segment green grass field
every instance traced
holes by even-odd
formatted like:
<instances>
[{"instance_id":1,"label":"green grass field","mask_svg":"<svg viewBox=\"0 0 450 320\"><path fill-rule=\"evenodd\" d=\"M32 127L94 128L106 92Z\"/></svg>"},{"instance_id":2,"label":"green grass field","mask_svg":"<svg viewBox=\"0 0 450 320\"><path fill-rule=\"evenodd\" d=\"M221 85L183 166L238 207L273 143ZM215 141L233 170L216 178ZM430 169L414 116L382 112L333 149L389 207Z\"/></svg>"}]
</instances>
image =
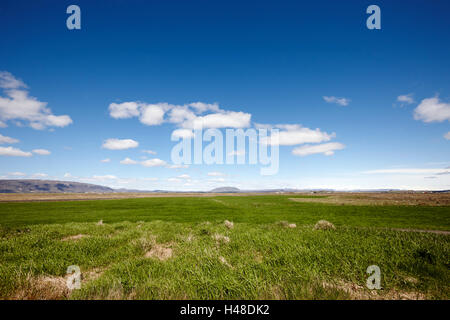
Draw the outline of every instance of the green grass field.
<instances>
[{"instance_id":1,"label":"green grass field","mask_svg":"<svg viewBox=\"0 0 450 320\"><path fill-rule=\"evenodd\" d=\"M395 299L403 298L450 299L450 235L422 232L398 231L394 228L450 231L450 207L439 206L358 206L295 202L288 199L293 196L270 195L262 196L197 197L45 202L0 203L0 298L7 299L282 299ZM82 273L82 287L69 292L64 285L67 267L78 264ZM368 290L365 285L368 275L365 268L375 264L381 268L381 290ZM324 219L336 225L336 230L314 230L316 222ZM234 221L234 228L226 228L224 220ZM296 224L296 228L288 228L282 221ZM96 223L103 219L102 226Z\"/></svg>"}]
</instances>

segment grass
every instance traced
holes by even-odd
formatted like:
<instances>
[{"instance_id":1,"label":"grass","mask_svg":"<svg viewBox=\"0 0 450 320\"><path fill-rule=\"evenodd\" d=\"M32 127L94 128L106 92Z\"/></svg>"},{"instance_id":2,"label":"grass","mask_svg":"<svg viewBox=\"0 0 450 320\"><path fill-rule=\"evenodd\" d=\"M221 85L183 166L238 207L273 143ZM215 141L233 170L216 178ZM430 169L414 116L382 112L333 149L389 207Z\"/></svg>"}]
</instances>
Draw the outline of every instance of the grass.
<instances>
[{"instance_id":1,"label":"grass","mask_svg":"<svg viewBox=\"0 0 450 320\"><path fill-rule=\"evenodd\" d=\"M450 298L450 248L448 235L395 231L390 228L450 230L450 207L404 206L340 206L317 203L302 203L289 200L287 196L231 197L158 198L61 202L0 203L0 298L137 299L305 299L408 298L445 299ZM78 265L84 277L81 289L69 292L62 290L55 296L58 289L53 282L42 285L46 278L64 279L68 265ZM383 290L371 291L365 288L367 266L376 264L381 268ZM331 221L337 230L313 230L314 224L321 219ZM157 256L145 257L150 252L158 252L158 248L170 248L173 255L162 261ZM295 223L298 228L286 228L279 221ZM230 229L225 226L224 220L234 221L234 227ZM61 240L74 235L84 235L75 240ZM223 241L217 235L230 238L229 242ZM97 225L98 220L103 220L104 225Z\"/></svg>"}]
</instances>

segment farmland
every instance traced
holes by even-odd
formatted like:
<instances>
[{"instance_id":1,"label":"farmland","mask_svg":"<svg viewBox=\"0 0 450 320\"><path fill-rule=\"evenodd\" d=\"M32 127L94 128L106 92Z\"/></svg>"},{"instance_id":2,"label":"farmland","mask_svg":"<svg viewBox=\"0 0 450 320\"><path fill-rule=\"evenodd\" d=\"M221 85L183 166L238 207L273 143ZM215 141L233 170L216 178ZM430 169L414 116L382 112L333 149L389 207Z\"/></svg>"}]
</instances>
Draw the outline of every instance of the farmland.
<instances>
[{"instance_id":1,"label":"farmland","mask_svg":"<svg viewBox=\"0 0 450 320\"><path fill-rule=\"evenodd\" d=\"M77 201L27 201L26 195L13 201L0 203L0 297L4 299L450 299L450 209L447 195L405 195L383 198L354 195L345 196L315 195L214 195L146 196L124 199ZM66 285L67 267L73 265L80 266L82 281L81 289L69 290ZM370 290L366 288L367 268L376 264L381 270L381 290ZM314 227L319 220L329 221L336 227L325 231Z\"/></svg>"}]
</instances>

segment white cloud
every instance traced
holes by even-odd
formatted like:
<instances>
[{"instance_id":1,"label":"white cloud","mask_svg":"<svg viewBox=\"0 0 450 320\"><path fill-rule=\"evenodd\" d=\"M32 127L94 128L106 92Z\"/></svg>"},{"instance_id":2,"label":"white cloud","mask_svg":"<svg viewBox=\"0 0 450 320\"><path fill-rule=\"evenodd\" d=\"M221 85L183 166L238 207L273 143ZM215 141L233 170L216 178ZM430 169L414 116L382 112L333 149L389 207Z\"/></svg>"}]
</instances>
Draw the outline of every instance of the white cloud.
<instances>
[{"instance_id":1,"label":"white cloud","mask_svg":"<svg viewBox=\"0 0 450 320\"><path fill-rule=\"evenodd\" d=\"M32 150L33 153L41 155L49 155L52 153L48 150L44 149L36 149Z\"/></svg>"},{"instance_id":2,"label":"white cloud","mask_svg":"<svg viewBox=\"0 0 450 320\"><path fill-rule=\"evenodd\" d=\"M138 164L137 163L137 161L131 159L127 157L127 158L124 159L120 161L121 164L130 165Z\"/></svg>"},{"instance_id":3,"label":"white cloud","mask_svg":"<svg viewBox=\"0 0 450 320\"><path fill-rule=\"evenodd\" d=\"M444 133L444 137L446 140L450 140L450 131L448 132L445 134Z\"/></svg>"},{"instance_id":4,"label":"white cloud","mask_svg":"<svg viewBox=\"0 0 450 320\"><path fill-rule=\"evenodd\" d=\"M32 153L30 152L26 152L16 148L10 147L0 147L0 156L12 156L27 157L31 157L32 155Z\"/></svg>"},{"instance_id":5,"label":"white cloud","mask_svg":"<svg viewBox=\"0 0 450 320\"><path fill-rule=\"evenodd\" d=\"M150 150L142 150L142 152L152 155L156 155L158 153L156 151Z\"/></svg>"},{"instance_id":6,"label":"white cloud","mask_svg":"<svg viewBox=\"0 0 450 320\"><path fill-rule=\"evenodd\" d=\"M102 163L108 163L112 160L109 158L104 159L100 160Z\"/></svg>"},{"instance_id":7,"label":"white cloud","mask_svg":"<svg viewBox=\"0 0 450 320\"><path fill-rule=\"evenodd\" d=\"M281 129L278 133L274 133L270 136L264 139L262 139L262 143L265 143L273 145L279 144L280 145L295 145L307 143L318 143L322 142L327 141L335 137L335 133L330 134L323 132L318 128L314 130L304 127L300 125L276 125L275 128Z\"/></svg>"},{"instance_id":8,"label":"white cloud","mask_svg":"<svg viewBox=\"0 0 450 320\"><path fill-rule=\"evenodd\" d=\"M450 169L434 168L425 168L427 169L421 168L398 168L394 169L383 169L371 170L362 172L362 173L367 174L436 174L440 175L450 173Z\"/></svg>"},{"instance_id":9,"label":"white cloud","mask_svg":"<svg viewBox=\"0 0 450 320\"><path fill-rule=\"evenodd\" d=\"M6 125L5 121L16 121L16 124L22 121L28 121L30 127L40 130L44 129L49 126L62 127L66 126L72 123L72 119L67 115L55 116L47 106L47 102L42 102L33 97L29 96L25 84L21 81L16 79L11 73L3 71L4 72L0 72L0 87L4 89L5 97L0 97L0 121L3 127Z\"/></svg>"},{"instance_id":10,"label":"white cloud","mask_svg":"<svg viewBox=\"0 0 450 320\"><path fill-rule=\"evenodd\" d=\"M299 147L295 148L292 150L292 154L300 156L305 156L313 154L323 154L327 156L330 156L334 154L334 151L344 149L345 147L343 144L335 142L331 143L327 143L316 145L306 145Z\"/></svg>"},{"instance_id":11,"label":"white cloud","mask_svg":"<svg viewBox=\"0 0 450 320\"><path fill-rule=\"evenodd\" d=\"M142 107L140 119L141 123L148 125L159 125L163 122L165 111L163 106L159 104L152 104Z\"/></svg>"},{"instance_id":12,"label":"white cloud","mask_svg":"<svg viewBox=\"0 0 450 320\"><path fill-rule=\"evenodd\" d=\"M397 101L400 102L407 104L411 104L415 102L413 98L412 99L412 94L408 94L406 95L401 95L397 97Z\"/></svg>"},{"instance_id":13,"label":"white cloud","mask_svg":"<svg viewBox=\"0 0 450 320\"><path fill-rule=\"evenodd\" d=\"M192 120L187 120L181 125L186 128L244 128L250 126L251 114L242 112L227 111L222 113L215 113L197 117Z\"/></svg>"},{"instance_id":14,"label":"white cloud","mask_svg":"<svg viewBox=\"0 0 450 320\"><path fill-rule=\"evenodd\" d=\"M69 173L65 173L63 177L66 178L72 178L73 176Z\"/></svg>"},{"instance_id":15,"label":"white cloud","mask_svg":"<svg viewBox=\"0 0 450 320\"><path fill-rule=\"evenodd\" d=\"M180 175L176 178L183 179L190 179L191 177L187 174L183 174L181 175Z\"/></svg>"},{"instance_id":16,"label":"white cloud","mask_svg":"<svg viewBox=\"0 0 450 320\"><path fill-rule=\"evenodd\" d=\"M4 136L0 134L0 144L12 144L17 143L20 141L17 139L6 136Z\"/></svg>"},{"instance_id":17,"label":"white cloud","mask_svg":"<svg viewBox=\"0 0 450 320\"><path fill-rule=\"evenodd\" d=\"M209 179L210 182L225 182L226 180L225 178L219 177L220 178Z\"/></svg>"},{"instance_id":18,"label":"white cloud","mask_svg":"<svg viewBox=\"0 0 450 320\"><path fill-rule=\"evenodd\" d=\"M209 173L206 175L211 176L217 177L218 176L222 176L226 175L224 173L215 171L216 172L207 172Z\"/></svg>"},{"instance_id":19,"label":"white cloud","mask_svg":"<svg viewBox=\"0 0 450 320\"><path fill-rule=\"evenodd\" d=\"M170 110L169 117L169 122L179 124L185 121L189 120L191 121L196 118L196 117L195 113L191 110L190 110L188 106L176 106Z\"/></svg>"},{"instance_id":20,"label":"white cloud","mask_svg":"<svg viewBox=\"0 0 450 320\"><path fill-rule=\"evenodd\" d=\"M352 100L345 98L340 98L333 96L323 96L323 99L328 103L335 103L341 106L347 106L350 102Z\"/></svg>"},{"instance_id":21,"label":"white cloud","mask_svg":"<svg viewBox=\"0 0 450 320\"><path fill-rule=\"evenodd\" d=\"M122 139L110 138L112 139L108 139L103 143L102 148L108 149L111 150L122 150L127 149L134 148L138 147L139 143L137 141L130 139Z\"/></svg>"},{"instance_id":22,"label":"white cloud","mask_svg":"<svg viewBox=\"0 0 450 320\"><path fill-rule=\"evenodd\" d=\"M177 129L173 131L171 137L172 139L179 138L187 139L195 137L194 136L194 134L192 130L190 129Z\"/></svg>"},{"instance_id":23,"label":"white cloud","mask_svg":"<svg viewBox=\"0 0 450 320\"><path fill-rule=\"evenodd\" d=\"M0 88L9 89L27 88L27 87L21 80L17 79L10 73L5 71L1 71L0 74Z\"/></svg>"},{"instance_id":24,"label":"white cloud","mask_svg":"<svg viewBox=\"0 0 450 320\"><path fill-rule=\"evenodd\" d=\"M446 120L450 121L450 103L440 102L439 98L435 97L431 98L423 99L419 105L414 111L414 120L421 120L426 123L433 122L441 122Z\"/></svg>"},{"instance_id":25,"label":"white cloud","mask_svg":"<svg viewBox=\"0 0 450 320\"><path fill-rule=\"evenodd\" d=\"M156 158L152 159L149 159L141 162L141 166L142 165L146 167L155 167L164 166L168 164L163 160Z\"/></svg>"},{"instance_id":26,"label":"white cloud","mask_svg":"<svg viewBox=\"0 0 450 320\"><path fill-rule=\"evenodd\" d=\"M139 117L140 122L146 125L159 125L165 122L173 123L182 128L188 129L199 128L242 128L250 126L251 114L248 113L222 110L217 103L211 104L201 102L197 102L181 105L174 105L166 103L148 104L140 102L125 102L120 104L112 103L108 107L111 118L121 119L135 117ZM163 118L167 112L169 114L168 119ZM199 115L209 111L209 114Z\"/></svg>"},{"instance_id":27,"label":"white cloud","mask_svg":"<svg viewBox=\"0 0 450 320\"><path fill-rule=\"evenodd\" d=\"M211 104L200 102L196 102L194 103L190 103L189 106L193 108L199 113L203 113L207 111L211 111L218 112L220 111L219 105L217 103Z\"/></svg>"},{"instance_id":28,"label":"white cloud","mask_svg":"<svg viewBox=\"0 0 450 320\"><path fill-rule=\"evenodd\" d=\"M134 102L125 102L120 104L112 103L109 106L109 108L110 116L116 119L123 119L127 118L136 117L140 115L139 107L138 103Z\"/></svg>"}]
</instances>

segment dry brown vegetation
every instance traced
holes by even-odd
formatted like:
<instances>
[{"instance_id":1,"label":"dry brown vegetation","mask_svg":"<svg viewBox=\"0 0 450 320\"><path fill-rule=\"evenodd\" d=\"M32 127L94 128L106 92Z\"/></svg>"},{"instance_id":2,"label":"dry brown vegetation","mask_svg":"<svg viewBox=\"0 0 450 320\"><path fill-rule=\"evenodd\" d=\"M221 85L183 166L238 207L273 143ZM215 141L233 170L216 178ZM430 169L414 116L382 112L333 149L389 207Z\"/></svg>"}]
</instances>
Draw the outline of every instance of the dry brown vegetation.
<instances>
[{"instance_id":1,"label":"dry brown vegetation","mask_svg":"<svg viewBox=\"0 0 450 320\"><path fill-rule=\"evenodd\" d=\"M164 246L159 244L155 244L151 249L150 251L146 252L145 257L148 258L156 258L162 261L164 261L172 257L173 251L169 246Z\"/></svg>"},{"instance_id":2,"label":"dry brown vegetation","mask_svg":"<svg viewBox=\"0 0 450 320\"><path fill-rule=\"evenodd\" d=\"M78 235L69 236L62 239L62 241L68 241L72 240L72 241L81 239L82 238L86 236L87 235L80 234L76 234Z\"/></svg>"},{"instance_id":3,"label":"dry brown vegetation","mask_svg":"<svg viewBox=\"0 0 450 320\"><path fill-rule=\"evenodd\" d=\"M336 229L334 225L331 223L325 220L321 220L317 222L314 227L315 230L334 230Z\"/></svg>"},{"instance_id":4,"label":"dry brown vegetation","mask_svg":"<svg viewBox=\"0 0 450 320\"><path fill-rule=\"evenodd\" d=\"M4 193L0 193L0 202L21 202L44 201L65 201L88 200L107 200L122 199L145 198L177 197L205 197L228 196L243 196L250 195L250 193Z\"/></svg>"},{"instance_id":5,"label":"dry brown vegetation","mask_svg":"<svg viewBox=\"0 0 450 320\"><path fill-rule=\"evenodd\" d=\"M344 281L341 280L334 283L325 282L321 283L324 288L330 288L339 290L344 292L349 295L349 298L353 300L424 300L427 298L422 293L416 292L409 292L392 289L390 290L369 290L366 288L357 284Z\"/></svg>"},{"instance_id":6,"label":"dry brown vegetation","mask_svg":"<svg viewBox=\"0 0 450 320\"><path fill-rule=\"evenodd\" d=\"M436 206L446 206L450 205L450 193L421 193L395 192L390 193L336 193L328 194L324 197L294 198L290 198L290 200L300 202L312 202L333 204L340 205L413 205Z\"/></svg>"}]
</instances>

